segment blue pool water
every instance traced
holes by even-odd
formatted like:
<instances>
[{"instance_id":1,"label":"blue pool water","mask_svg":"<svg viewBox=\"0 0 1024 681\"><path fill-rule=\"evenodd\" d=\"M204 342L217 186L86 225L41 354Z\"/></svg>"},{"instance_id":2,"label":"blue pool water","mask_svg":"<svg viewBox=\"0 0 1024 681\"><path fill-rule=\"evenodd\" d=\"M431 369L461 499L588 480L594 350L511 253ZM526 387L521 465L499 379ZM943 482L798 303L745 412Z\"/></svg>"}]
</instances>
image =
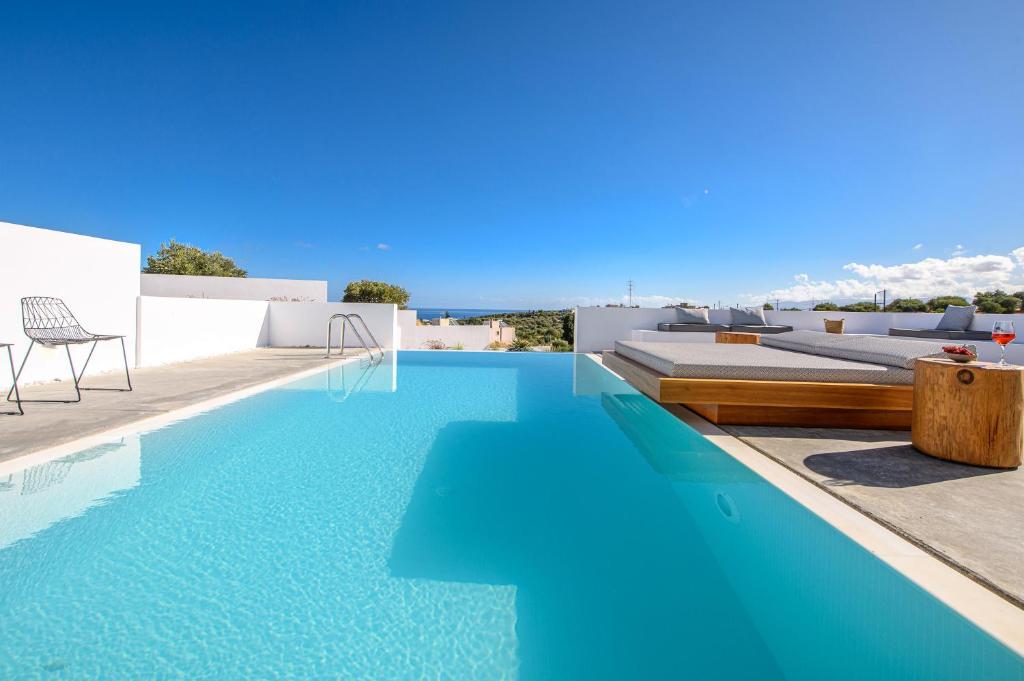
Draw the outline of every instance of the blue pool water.
<instances>
[{"instance_id":1,"label":"blue pool water","mask_svg":"<svg viewBox=\"0 0 1024 681\"><path fill-rule=\"evenodd\" d=\"M63 678L640 679L807 679L1023 679L1023 661L584 356L561 354L404 352L373 369L352 363L177 423L0 478L0 678Z\"/></svg>"}]
</instances>

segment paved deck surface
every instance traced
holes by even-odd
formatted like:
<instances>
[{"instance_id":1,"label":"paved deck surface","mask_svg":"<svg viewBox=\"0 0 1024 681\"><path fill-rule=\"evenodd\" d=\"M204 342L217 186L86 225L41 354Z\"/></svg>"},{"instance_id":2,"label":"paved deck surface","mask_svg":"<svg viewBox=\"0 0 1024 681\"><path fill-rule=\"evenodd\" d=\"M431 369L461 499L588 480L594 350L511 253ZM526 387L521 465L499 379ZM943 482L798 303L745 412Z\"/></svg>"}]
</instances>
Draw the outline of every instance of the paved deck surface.
<instances>
[{"instance_id":1,"label":"paved deck surface","mask_svg":"<svg viewBox=\"0 0 1024 681\"><path fill-rule=\"evenodd\" d=\"M947 462L922 455L911 446L908 432L738 426L725 426L726 431L808 479L1024 608L1024 468L1013 470L988 469Z\"/></svg>"},{"instance_id":2,"label":"paved deck surface","mask_svg":"<svg viewBox=\"0 0 1024 681\"><path fill-rule=\"evenodd\" d=\"M323 359L323 349L297 349L263 348L255 350L176 364L133 370L132 381L135 389L131 392L84 391L81 402L73 404L24 404L25 416L0 415L0 461L5 461L21 455L74 440L83 436L98 433L148 417L161 414L254 385L335 361ZM26 387L20 391L23 399L75 397L73 386L69 380ZM113 372L84 377L83 385L96 387L120 387L124 385L124 373ZM12 403L0 404L0 412L16 406Z\"/></svg>"}]
</instances>

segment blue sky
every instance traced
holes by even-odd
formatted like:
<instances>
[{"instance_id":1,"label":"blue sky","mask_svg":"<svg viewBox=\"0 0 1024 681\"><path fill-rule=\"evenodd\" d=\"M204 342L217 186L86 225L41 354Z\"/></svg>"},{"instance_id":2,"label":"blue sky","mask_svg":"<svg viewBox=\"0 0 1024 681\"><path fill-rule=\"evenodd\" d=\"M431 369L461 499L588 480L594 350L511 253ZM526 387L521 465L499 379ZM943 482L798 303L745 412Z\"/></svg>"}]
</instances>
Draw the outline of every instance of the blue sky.
<instances>
[{"instance_id":1,"label":"blue sky","mask_svg":"<svg viewBox=\"0 0 1024 681\"><path fill-rule=\"evenodd\" d=\"M630 277L645 304L672 298L728 303L774 297L857 297L880 283L909 292L1024 283L1024 213L1024 3L1012 2L395 3L6 3L0 6L0 219L143 243L144 255L171 237L232 255L255 276L329 279L332 297L351 279L376 278L403 284L421 306L524 308L619 300Z\"/></svg>"}]
</instances>

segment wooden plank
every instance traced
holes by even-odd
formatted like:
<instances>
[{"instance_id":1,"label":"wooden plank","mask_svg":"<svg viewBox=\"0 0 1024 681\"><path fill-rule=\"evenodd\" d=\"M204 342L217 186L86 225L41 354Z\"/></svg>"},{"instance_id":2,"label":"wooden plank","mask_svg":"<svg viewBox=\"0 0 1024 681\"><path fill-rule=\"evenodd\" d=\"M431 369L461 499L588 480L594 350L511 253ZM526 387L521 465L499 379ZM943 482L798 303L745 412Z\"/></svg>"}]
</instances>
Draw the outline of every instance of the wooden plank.
<instances>
[{"instance_id":1,"label":"wooden plank","mask_svg":"<svg viewBox=\"0 0 1024 681\"><path fill-rule=\"evenodd\" d=\"M720 425L753 425L846 428L900 430L910 430L912 412L885 410L839 409L801 408L727 405L702 405L688 404L684 406L710 421Z\"/></svg>"},{"instance_id":2,"label":"wooden plank","mask_svg":"<svg viewBox=\"0 0 1024 681\"><path fill-rule=\"evenodd\" d=\"M715 342L722 344L760 344L760 333L745 332L717 331L715 335Z\"/></svg>"},{"instance_id":3,"label":"wooden plank","mask_svg":"<svg viewBox=\"0 0 1024 681\"><path fill-rule=\"evenodd\" d=\"M908 385L886 385L864 384L713 379L662 378L659 393L663 402L732 405L753 405L783 407L806 407L836 409L889 410L911 411L913 404L913 387Z\"/></svg>"}]
</instances>

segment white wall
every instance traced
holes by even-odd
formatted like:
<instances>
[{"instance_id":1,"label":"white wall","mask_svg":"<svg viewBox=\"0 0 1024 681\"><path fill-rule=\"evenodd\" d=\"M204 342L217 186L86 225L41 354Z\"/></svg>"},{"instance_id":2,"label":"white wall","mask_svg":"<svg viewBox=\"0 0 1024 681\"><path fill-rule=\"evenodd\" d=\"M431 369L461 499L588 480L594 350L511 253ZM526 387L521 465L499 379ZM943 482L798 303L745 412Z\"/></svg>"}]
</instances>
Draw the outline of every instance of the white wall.
<instances>
[{"instance_id":1,"label":"white wall","mask_svg":"<svg viewBox=\"0 0 1024 681\"><path fill-rule=\"evenodd\" d=\"M407 335L403 331L403 349L426 349L424 344L429 340L441 340L448 348L461 344L465 350L484 350L496 334L486 325L466 325L462 326L418 326L414 327L411 334Z\"/></svg>"},{"instance_id":2,"label":"white wall","mask_svg":"<svg viewBox=\"0 0 1024 681\"><path fill-rule=\"evenodd\" d=\"M397 306L392 304L270 302L270 332L269 345L276 347L324 347L326 340L327 324L331 315L338 313L357 313L361 315L378 341L384 349L397 349L396 342L401 341L398 326ZM335 321L331 346L336 347L340 340L341 319ZM353 333L347 332L346 347L360 347Z\"/></svg>"},{"instance_id":3,"label":"white wall","mask_svg":"<svg viewBox=\"0 0 1024 681\"><path fill-rule=\"evenodd\" d=\"M95 333L125 335L129 366L134 366L136 298L139 294L140 245L0 222L0 324L0 342L15 343L13 350L16 368L30 344L22 330L20 298L28 296L50 296L62 298L85 329ZM71 377L64 348L48 349L36 345L20 380L23 384ZM123 364L120 344L116 341L99 343L88 368L89 374L122 368ZM0 386L5 394L11 383L5 350L0 350ZM88 353L88 346L71 347L78 371Z\"/></svg>"},{"instance_id":4,"label":"white wall","mask_svg":"<svg viewBox=\"0 0 1024 681\"><path fill-rule=\"evenodd\" d=\"M153 296L187 298L200 298L267 301L272 299L297 300L309 302L327 302L327 281L260 278L249 278L154 274L142 273L141 278L141 294L145 296Z\"/></svg>"},{"instance_id":5,"label":"white wall","mask_svg":"<svg viewBox=\"0 0 1024 681\"><path fill-rule=\"evenodd\" d=\"M269 341L269 303L263 301L157 297L141 296L138 300L138 366L151 366L246 350L267 345Z\"/></svg>"},{"instance_id":6,"label":"white wall","mask_svg":"<svg viewBox=\"0 0 1024 681\"><path fill-rule=\"evenodd\" d=\"M598 352L612 349L616 340L630 340L630 332L635 329L656 329L659 322L676 322L675 309L646 308L579 307L576 311L575 347L577 352Z\"/></svg>"},{"instance_id":7,"label":"white wall","mask_svg":"<svg viewBox=\"0 0 1024 681\"><path fill-rule=\"evenodd\" d=\"M397 310L397 316L399 331L399 336L396 340L396 347L403 349L408 349L412 348L416 338L417 318L417 312L414 310Z\"/></svg>"}]
</instances>

